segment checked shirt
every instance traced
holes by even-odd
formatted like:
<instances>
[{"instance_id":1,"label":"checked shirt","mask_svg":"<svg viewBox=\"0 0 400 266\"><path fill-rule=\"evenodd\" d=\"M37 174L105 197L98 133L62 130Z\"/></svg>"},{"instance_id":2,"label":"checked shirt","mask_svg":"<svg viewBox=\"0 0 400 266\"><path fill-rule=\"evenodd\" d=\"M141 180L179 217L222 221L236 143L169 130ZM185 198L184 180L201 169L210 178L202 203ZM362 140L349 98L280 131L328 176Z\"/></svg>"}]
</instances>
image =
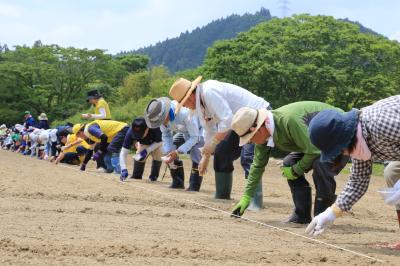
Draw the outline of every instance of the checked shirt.
<instances>
[{"instance_id":1,"label":"checked shirt","mask_svg":"<svg viewBox=\"0 0 400 266\"><path fill-rule=\"evenodd\" d=\"M368 161L364 161L353 159L353 163L349 180L345 187L337 199L336 204L344 211L349 211L356 202L364 195L368 188L372 169L373 161L400 161L400 95L396 95L379 101L374 104L362 109L359 119L362 129L362 133L372 154L372 159Z\"/></svg>"}]
</instances>

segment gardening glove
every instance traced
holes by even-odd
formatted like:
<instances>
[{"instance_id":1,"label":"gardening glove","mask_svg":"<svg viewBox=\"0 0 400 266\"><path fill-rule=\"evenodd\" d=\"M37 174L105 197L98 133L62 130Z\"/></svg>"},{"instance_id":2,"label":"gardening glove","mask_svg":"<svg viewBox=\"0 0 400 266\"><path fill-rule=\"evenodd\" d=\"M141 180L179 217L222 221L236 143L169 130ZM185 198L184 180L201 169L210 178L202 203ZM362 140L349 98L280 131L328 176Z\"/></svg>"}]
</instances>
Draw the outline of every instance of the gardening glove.
<instances>
[{"instance_id":1,"label":"gardening glove","mask_svg":"<svg viewBox=\"0 0 400 266\"><path fill-rule=\"evenodd\" d=\"M232 211L232 215L233 217L242 216L244 212L248 207L250 203L251 199L252 198L247 195L243 195L239 202L235 205Z\"/></svg>"},{"instance_id":2,"label":"gardening glove","mask_svg":"<svg viewBox=\"0 0 400 266\"><path fill-rule=\"evenodd\" d=\"M121 181L125 181L128 176L128 170L126 169L122 169L121 172L120 179Z\"/></svg>"},{"instance_id":3,"label":"gardening glove","mask_svg":"<svg viewBox=\"0 0 400 266\"><path fill-rule=\"evenodd\" d=\"M147 150L145 149L135 155L134 158L137 161L142 161L146 159L148 154Z\"/></svg>"},{"instance_id":4,"label":"gardening glove","mask_svg":"<svg viewBox=\"0 0 400 266\"><path fill-rule=\"evenodd\" d=\"M85 171L86 169L86 164L83 163L80 168L81 171Z\"/></svg>"},{"instance_id":5,"label":"gardening glove","mask_svg":"<svg viewBox=\"0 0 400 266\"><path fill-rule=\"evenodd\" d=\"M95 161L98 161L101 157L103 152L102 151L98 151L93 155L92 159Z\"/></svg>"},{"instance_id":6,"label":"gardening glove","mask_svg":"<svg viewBox=\"0 0 400 266\"><path fill-rule=\"evenodd\" d=\"M296 180L298 177L293 170L292 167L288 166L283 166L281 167L282 175L283 176L287 178L287 180Z\"/></svg>"},{"instance_id":7,"label":"gardening glove","mask_svg":"<svg viewBox=\"0 0 400 266\"><path fill-rule=\"evenodd\" d=\"M305 232L309 235L314 237L324 232L328 227L328 226L332 224L336 218L336 215L333 210L331 206L324 211L315 217L314 217L310 224L308 225Z\"/></svg>"},{"instance_id":8,"label":"gardening glove","mask_svg":"<svg viewBox=\"0 0 400 266\"><path fill-rule=\"evenodd\" d=\"M199 174L201 176L202 176L206 173L210 158L210 155L208 154L204 154L201 159L198 166Z\"/></svg>"}]
</instances>

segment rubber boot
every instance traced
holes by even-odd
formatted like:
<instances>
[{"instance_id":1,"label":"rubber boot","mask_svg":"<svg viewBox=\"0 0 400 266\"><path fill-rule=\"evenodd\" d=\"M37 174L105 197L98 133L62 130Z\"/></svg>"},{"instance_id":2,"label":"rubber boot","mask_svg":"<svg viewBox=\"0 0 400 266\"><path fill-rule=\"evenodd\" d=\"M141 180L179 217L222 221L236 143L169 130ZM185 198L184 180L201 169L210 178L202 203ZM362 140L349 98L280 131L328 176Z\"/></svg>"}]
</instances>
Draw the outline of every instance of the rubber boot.
<instances>
[{"instance_id":1,"label":"rubber boot","mask_svg":"<svg viewBox=\"0 0 400 266\"><path fill-rule=\"evenodd\" d=\"M263 208L263 191L262 184L262 180L261 178L258 184L253 198L252 199L248 208L248 210L255 211L257 211Z\"/></svg>"},{"instance_id":2,"label":"rubber boot","mask_svg":"<svg viewBox=\"0 0 400 266\"><path fill-rule=\"evenodd\" d=\"M134 160L134 163L133 172L131 176L132 179L142 179L143 174L145 166L145 161L141 162Z\"/></svg>"},{"instance_id":3,"label":"rubber boot","mask_svg":"<svg viewBox=\"0 0 400 266\"><path fill-rule=\"evenodd\" d=\"M184 189L184 173L183 162L180 160L175 160L174 163L176 167L175 169L171 168L170 169L171 176L172 178L172 182L169 188L176 189Z\"/></svg>"},{"instance_id":4,"label":"rubber boot","mask_svg":"<svg viewBox=\"0 0 400 266\"><path fill-rule=\"evenodd\" d=\"M162 162L162 161L153 160L152 163L150 175L149 177L150 181L157 181L159 174Z\"/></svg>"},{"instance_id":5,"label":"rubber boot","mask_svg":"<svg viewBox=\"0 0 400 266\"><path fill-rule=\"evenodd\" d=\"M225 172L215 172L215 184L216 188L215 197L217 199L230 199L231 192L232 188L232 172L227 173Z\"/></svg>"},{"instance_id":6,"label":"rubber boot","mask_svg":"<svg viewBox=\"0 0 400 266\"><path fill-rule=\"evenodd\" d=\"M112 166L114 169L114 173L119 174L121 173L121 169L119 159L119 154L117 153L113 153L111 156L111 162Z\"/></svg>"},{"instance_id":7,"label":"rubber boot","mask_svg":"<svg viewBox=\"0 0 400 266\"><path fill-rule=\"evenodd\" d=\"M307 186L308 187L291 187L292 196L295 207L295 208L292 214L285 222L295 223L300 224L307 224L311 222L311 208L312 202L311 187Z\"/></svg>"},{"instance_id":8,"label":"rubber boot","mask_svg":"<svg viewBox=\"0 0 400 266\"><path fill-rule=\"evenodd\" d=\"M193 162L192 165L191 173L189 181L189 186L187 190L188 191L194 191L198 192L200 189L202 182L203 178L204 177L200 176L199 177L198 164Z\"/></svg>"},{"instance_id":9,"label":"rubber boot","mask_svg":"<svg viewBox=\"0 0 400 266\"><path fill-rule=\"evenodd\" d=\"M329 207L336 201L336 195L332 195L334 196L326 197L315 196L314 205L314 217L323 212Z\"/></svg>"},{"instance_id":10,"label":"rubber boot","mask_svg":"<svg viewBox=\"0 0 400 266\"><path fill-rule=\"evenodd\" d=\"M107 153L104 156L104 163L106 167L106 173L112 173L114 171L114 167L112 166L111 159L111 154Z\"/></svg>"}]
</instances>

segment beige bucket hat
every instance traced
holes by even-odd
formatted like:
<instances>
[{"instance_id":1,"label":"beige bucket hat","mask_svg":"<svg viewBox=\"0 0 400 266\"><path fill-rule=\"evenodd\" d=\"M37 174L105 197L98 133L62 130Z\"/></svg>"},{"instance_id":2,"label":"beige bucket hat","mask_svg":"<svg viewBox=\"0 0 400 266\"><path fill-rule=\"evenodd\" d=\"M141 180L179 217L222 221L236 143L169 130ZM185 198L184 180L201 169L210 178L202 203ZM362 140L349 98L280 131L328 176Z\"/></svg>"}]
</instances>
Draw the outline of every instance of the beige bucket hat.
<instances>
[{"instance_id":1,"label":"beige bucket hat","mask_svg":"<svg viewBox=\"0 0 400 266\"><path fill-rule=\"evenodd\" d=\"M239 135L240 139L239 146L243 146L248 143L251 139L256 133L259 128L263 125L268 116L268 112L266 108L260 109L255 109L247 107L242 107L237 111L233 117L231 125L233 131Z\"/></svg>"},{"instance_id":2,"label":"beige bucket hat","mask_svg":"<svg viewBox=\"0 0 400 266\"><path fill-rule=\"evenodd\" d=\"M47 113L41 113L38 118L40 119L38 120L48 120L48 118L46 114Z\"/></svg>"},{"instance_id":3,"label":"beige bucket hat","mask_svg":"<svg viewBox=\"0 0 400 266\"><path fill-rule=\"evenodd\" d=\"M190 96L200 82L202 78L202 76L198 76L194 81L190 81L186 79L182 78L180 78L174 82L169 91L169 93L170 97L177 101L178 105L176 106L175 113L178 113L180 109Z\"/></svg>"}]
</instances>

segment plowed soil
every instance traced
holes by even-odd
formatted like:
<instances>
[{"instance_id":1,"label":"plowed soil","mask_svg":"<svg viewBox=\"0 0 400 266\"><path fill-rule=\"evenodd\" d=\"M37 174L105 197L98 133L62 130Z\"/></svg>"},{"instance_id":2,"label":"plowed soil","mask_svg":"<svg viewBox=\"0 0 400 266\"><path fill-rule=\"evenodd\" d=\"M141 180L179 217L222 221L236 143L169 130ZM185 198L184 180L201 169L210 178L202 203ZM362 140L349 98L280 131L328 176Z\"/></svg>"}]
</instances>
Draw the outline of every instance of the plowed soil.
<instances>
[{"instance_id":1,"label":"plowed soil","mask_svg":"<svg viewBox=\"0 0 400 266\"><path fill-rule=\"evenodd\" d=\"M212 171L206 175L201 192L197 193L167 189L170 181L168 172L163 181L151 183L146 180L130 180L121 184L116 174L98 174L92 166L85 172L80 172L77 167L64 167L6 151L0 151L0 264L37 265L93 265L151 264L160 265L235 265L260 264L287 265L325 264L352 265L380 264L378 262L250 222L229 217L226 213L211 210L191 203L193 201L221 210L230 211L242 194L245 182L241 168L237 165L234 179L233 200L213 200L214 186ZM367 194L354 208L352 213L338 219L333 227L318 239L384 260L386 265L400 265L400 252L377 248L376 243L400 241L400 235L394 209L385 205L376 191L385 185L382 177L373 177ZM287 184L281 176L276 162L272 161L268 167L263 182L265 209L255 212L247 211L244 216L303 235L304 227L281 223L290 213L293 205ZM343 186L347 177L341 174L337 179L339 191ZM148 161L145 178L150 167ZM184 165L189 166L190 162L186 160Z\"/></svg>"}]
</instances>

